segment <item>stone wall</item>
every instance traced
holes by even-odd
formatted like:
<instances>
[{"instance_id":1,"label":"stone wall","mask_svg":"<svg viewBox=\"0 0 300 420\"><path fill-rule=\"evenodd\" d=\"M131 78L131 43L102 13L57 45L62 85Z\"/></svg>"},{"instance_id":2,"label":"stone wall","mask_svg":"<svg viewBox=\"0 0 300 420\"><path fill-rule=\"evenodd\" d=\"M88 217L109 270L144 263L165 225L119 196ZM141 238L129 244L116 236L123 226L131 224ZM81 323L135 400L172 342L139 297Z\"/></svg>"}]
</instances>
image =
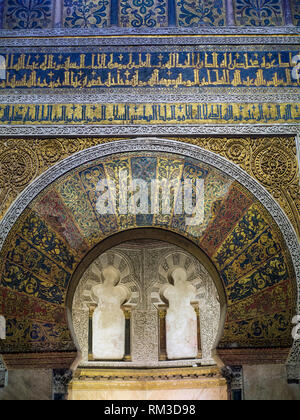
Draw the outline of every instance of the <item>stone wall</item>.
<instances>
[{"instance_id":1,"label":"stone wall","mask_svg":"<svg viewBox=\"0 0 300 420\"><path fill-rule=\"evenodd\" d=\"M300 400L300 384L288 384L287 379L286 367L283 365L259 365L257 366L243 366L244 380L244 396L245 400Z\"/></svg>"}]
</instances>

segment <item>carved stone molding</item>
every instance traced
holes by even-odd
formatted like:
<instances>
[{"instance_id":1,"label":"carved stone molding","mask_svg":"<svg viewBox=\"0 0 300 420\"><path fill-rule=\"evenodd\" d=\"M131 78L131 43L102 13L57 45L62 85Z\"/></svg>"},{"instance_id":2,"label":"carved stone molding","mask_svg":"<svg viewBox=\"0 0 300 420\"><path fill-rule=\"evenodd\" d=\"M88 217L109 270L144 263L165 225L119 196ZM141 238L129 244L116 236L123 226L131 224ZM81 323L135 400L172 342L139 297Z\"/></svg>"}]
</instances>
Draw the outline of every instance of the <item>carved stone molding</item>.
<instances>
[{"instance_id":1,"label":"carved stone molding","mask_svg":"<svg viewBox=\"0 0 300 420\"><path fill-rule=\"evenodd\" d=\"M6 387L8 383L8 374L7 369L4 363L1 354L0 356L0 389Z\"/></svg>"},{"instance_id":2,"label":"carved stone molding","mask_svg":"<svg viewBox=\"0 0 300 420\"><path fill-rule=\"evenodd\" d=\"M153 29L144 27L142 28L108 27L110 28L62 28L40 29L13 30L3 29L0 32L0 37L12 37L16 38L25 37L48 37L53 38L60 36L72 36L76 37L81 36L106 36L123 35L124 37L132 35L144 35L153 36ZM267 35L300 34L300 28L295 26L267 27L223 27L212 27L206 26L204 27L189 27L165 27L155 28L155 35L221 35L241 35L245 34L254 35Z\"/></svg>"}]
</instances>

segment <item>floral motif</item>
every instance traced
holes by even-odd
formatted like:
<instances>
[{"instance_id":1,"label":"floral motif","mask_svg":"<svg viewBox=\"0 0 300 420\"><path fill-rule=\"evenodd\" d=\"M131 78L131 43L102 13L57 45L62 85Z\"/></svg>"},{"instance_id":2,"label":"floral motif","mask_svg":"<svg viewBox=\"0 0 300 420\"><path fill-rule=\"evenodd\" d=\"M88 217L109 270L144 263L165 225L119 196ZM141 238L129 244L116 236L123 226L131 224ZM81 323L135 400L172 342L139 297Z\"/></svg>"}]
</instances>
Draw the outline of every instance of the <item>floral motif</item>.
<instances>
[{"instance_id":1,"label":"floral motif","mask_svg":"<svg viewBox=\"0 0 300 420\"><path fill-rule=\"evenodd\" d=\"M293 16L294 25L296 26L300 26L300 0L293 0L292 2L291 0L291 5Z\"/></svg>"},{"instance_id":2,"label":"floral motif","mask_svg":"<svg viewBox=\"0 0 300 420\"><path fill-rule=\"evenodd\" d=\"M4 23L4 27L8 29L41 29L51 27L52 20L53 10L52 0L8 0L5 12Z\"/></svg>"},{"instance_id":3,"label":"floral motif","mask_svg":"<svg viewBox=\"0 0 300 420\"><path fill-rule=\"evenodd\" d=\"M226 19L226 12L223 0L196 0L198 1L190 0L177 0L177 16L178 26L183 27L215 26L221 26L225 25Z\"/></svg>"},{"instance_id":4,"label":"floral motif","mask_svg":"<svg viewBox=\"0 0 300 420\"><path fill-rule=\"evenodd\" d=\"M88 28L105 27L110 26L110 21L109 17L110 13L110 0L79 0L75 1L71 0L64 0L64 27L81 28Z\"/></svg>"},{"instance_id":5,"label":"floral motif","mask_svg":"<svg viewBox=\"0 0 300 420\"><path fill-rule=\"evenodd\" d=\"M236 0L235 8L236 20L237 25L244 26L279 26L284 24L282 4L280 0Z\"/></svg>"},{"instance_id":6,"label":"floral motif","mask_svg":"<svg viewBox=\"0 0 300 420\"><path fill-rule=\"evenodd\" d=\"M121 0L120 5L120 26L127 27L136 27L134 28L144 27L153 28L151 27L168 26L167 9L167 4L165 0Z\"/></svg>"},{"instance_id":7,"label":"floral motif","mask_svg":"<svg viewBox=\"0 0 300 420\"><path fill-rule=\"evenodd\" d=\"M4 4L4 0L0 0L0 22L4 21L3 20L3 14Z\"/></svg>"}]
</instances>

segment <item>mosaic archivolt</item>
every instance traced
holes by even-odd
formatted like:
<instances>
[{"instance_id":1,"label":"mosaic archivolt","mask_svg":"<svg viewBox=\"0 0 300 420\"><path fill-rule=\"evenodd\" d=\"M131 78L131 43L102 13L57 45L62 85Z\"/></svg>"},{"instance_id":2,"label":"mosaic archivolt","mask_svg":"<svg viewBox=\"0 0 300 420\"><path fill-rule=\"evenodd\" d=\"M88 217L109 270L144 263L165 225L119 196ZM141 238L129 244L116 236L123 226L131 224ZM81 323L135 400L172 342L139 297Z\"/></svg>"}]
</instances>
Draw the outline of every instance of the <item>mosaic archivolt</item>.
<instances>
[{"instance_id":1,"label":"mosaic archivolt","mask_svg":"<svg viewBox=\"0 0 300 420\"><path fill-rule=\"evenodd\" d=\"M66 28L105 28L114 25L132 28L151 28L171 26L187 27L216 26L224 26L226 22L226 12L224 0L198 0L196 4L188 0L176 0L175 2L167 0L122 0L118 2L111 0L61 0L63 9L62 26ZM7 0L4 12L4 27L11 29L31 29L36 28L41 29L53 27L53 13L55 9L55 0L34 0L30 3L26 0Z\"/></svg>"},{"instance_id":2,"label":"mosaic archivolt","mask_svg":"<svg viewBox=\"0 0 300 420\"><path fill-rule=\"evenodd\" d=\"M290 137L256 138L175 138L178 140L196 145L216 153L237 164L249 174L260 182L272 195L284 210L300 237L299 219L300 215L300 192L295 139ZM119 140L116 138L80 138L76 139L18 139L0 140L0 220L18 195L38 176L54 164L77 152L96 145ZM62 189L61 194L65 194Z\"/></svg>"},{"instance_id":3,"label":"mosaic archivolt","mask_svg":"<svg viewBox=\"0 0 300 420\"><path fill-rule=\"evenodd\" d=\"M34 341L38 349L43 342L45 352L57 350L62 340L65 347L70 349L68 327L63 317L53 324L57 306L64 310L68 280L77 265L96 243L116 232L139 227L158 227L179 233L199 245L218 267L228 297L228 312L224 336L220 345L225 348L236 342L238 346L262 347L270 345L288 347L292 344L291 333L291 322L295 309L295 274L281 234L273 220L258 201L243 187L231 178L213 167L191 159L169 154L161 154L148 152L103 158L82 166L62 177L48 187L30 205L18 220L8 237L1 255L1 290L47 304L47 312L44 316L49 320L49 324L41 323L39 314L28 313L26 322L19 323L19 315L24 310L17 310L16 319L7 306L6 298L2 302L2 312L8 315L9 334L3 352L17 348L21 342L18 337L25 334L26 340L22 342L22 348L32 349ZM187 231L182 215L146 217L112 215L100 216L94 207L98 196L95 188L100 179L108 178L115 180L120 168L128 168L130 179L140 176L146 180L155 178L184 179L193 174L205 181L207 197L215 196L213 203L206 208L206 223L204 231L195 229ZM60 215L53 216L56 207L64 209ZM274 301L264 300L268 293L273 293ZM252 262L241 258L248 253L253 257ZM76 200L76 196L82 196L84 200ZM81 248L77 248L80 236ZM219 179L215 184L210 179ZM280 306L284 298L285 307Z\"/></svg>"},{"instance_id":4,"label":"mosaic archivolt","mask_svg":"<svg viewBox=\"0 0 300 420\"><path fill-rule=\"evenodd\" d=\"M132 340L133 346L131 355L133 363L148 363L154 366L158 364L158 334L157 330L158 314L157 308L159 304L163 305L159 292L163 284L168 282L168 273L172 267L182 265L188 272L189 281L193 283L197 290L197 298L200 302L202 357L204 364L214 364L211 353L218 330L220 310L218 299L218 294L213 281L203 266L189 254L174 246L156 241L130 243L114 248L102 255L94 262L100 271L110 263L121 271L121 283L131 290L132 294L131 300L127 303L134 309L132 315L133 331ZM88 325L89 307L94 301L91 295L91 288L100 281L90 267L83 276L78 285L74 296L72 313L75 332L83 355L81 366L88 364L88 331L86 327ZM108 366L108 362L92 362L92 366ZM150 329L149 334L145 333L146 328Z\"/></svg>"}]
</instances>

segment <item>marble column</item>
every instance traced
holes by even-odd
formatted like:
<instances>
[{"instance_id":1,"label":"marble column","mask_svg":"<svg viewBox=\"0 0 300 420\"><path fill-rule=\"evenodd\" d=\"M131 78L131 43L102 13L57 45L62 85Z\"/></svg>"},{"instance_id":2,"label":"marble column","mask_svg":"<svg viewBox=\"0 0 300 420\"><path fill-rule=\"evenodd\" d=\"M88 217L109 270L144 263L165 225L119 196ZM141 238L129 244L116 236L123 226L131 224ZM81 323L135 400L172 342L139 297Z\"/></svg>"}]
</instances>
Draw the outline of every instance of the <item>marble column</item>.
<instances>
[{"instance_id":1,"label":"marble column","mask_svg":"<svg viewBox=\"0 0 300 420\"><path fill-rule=\"evenodd\" d=\"M70 383L73 378L73 373L71 370L65 369L55 369L53 370L52 391L52 396L53 400L67 400L68 398L68 388Z\"/></svg>"}]
</instances>

